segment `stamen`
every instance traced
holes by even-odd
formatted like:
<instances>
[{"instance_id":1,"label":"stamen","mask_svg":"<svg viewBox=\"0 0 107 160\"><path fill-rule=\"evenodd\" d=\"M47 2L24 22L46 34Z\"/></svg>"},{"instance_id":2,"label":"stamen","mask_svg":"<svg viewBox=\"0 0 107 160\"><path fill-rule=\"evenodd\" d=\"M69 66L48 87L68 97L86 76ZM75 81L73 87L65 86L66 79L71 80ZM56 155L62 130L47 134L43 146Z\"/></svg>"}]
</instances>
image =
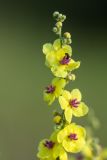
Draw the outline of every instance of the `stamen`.
<instances>
[{"instance_id":1,"label":"stamen","mask_svg":"<svg viewBox=\"0 0 107 160\"><path fill-rule=\"evenodd\" d=\"M52 149L54 147L55 143L51 141L46 140L46 143L45 141L44 146L48 148L48 149Z\"/></svg>"},{"instance_id":2,"label":"stamen","mask_svg":"<svg viewBox=\"0 0 107 160\"><path fill-rule=\"evenodd\" d=\"M50 86L46 87L46 93L53 93L55 90L55 86L49 85Z\"/></svg>"},{"instance_id":3,"label":"stamen","mask_svg":"<svg viewBox=\"0 0 107 160\"><path fill-rule=\"evenodd\" d=\"M78 140L77 135L78 134L72 133L67 137L71 140Z\"/></svg>"},{"instance_id":4,"label":"stamen","mask_svg":"<svg viewBox=\"0 0 107 160\"><path fill-rule=\"evenodd\" d=\"M68 64L71 58L70 57L68 53L65 53L65 55L61 61L60 60L60 64L64 65Z\"/></svg>"},{"instance_id":5,"label":"stamen","mask_svg":"<svg viewBox=\"0 0 107 160\"><path fill-rule=\"evenodd\" d=\"M70 103L71 107L73 107L77 108L80 103L81 102L76 99L72 99L74 100L70 100L69 105Z\"/></svg>"}]
</instances>

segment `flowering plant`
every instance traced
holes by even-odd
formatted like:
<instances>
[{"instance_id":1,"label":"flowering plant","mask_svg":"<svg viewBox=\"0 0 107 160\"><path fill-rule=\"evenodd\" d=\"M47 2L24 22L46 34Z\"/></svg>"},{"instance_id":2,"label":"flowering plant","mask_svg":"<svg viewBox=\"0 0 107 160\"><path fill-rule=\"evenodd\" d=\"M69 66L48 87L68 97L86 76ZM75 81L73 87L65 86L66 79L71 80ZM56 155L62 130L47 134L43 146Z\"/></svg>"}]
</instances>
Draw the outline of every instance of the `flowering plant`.
<instances>
[{"instance_id":1,"label":"flowering plant","mask_svg":"<svg viewBox=\"0 0 107 160\"><path fill-rule=\"evenodd\" d=\"M46 66L50 69L52 73L55 77L49 85L45 88L43 93L44 99L50 107L56 99L58 100L60 108L61 108L61 112L54 111L53 120L55 124L54 130L50 137L46 139L44 139L39 143L37 157L41 160L69 160L67 159L76 160L102 160L107 157L107 150L105 149L101 149L100 145L95 140L91 135L90 137L89 131L87 134L87 127L83 127L73 122L72 118L74 116L78 118L84 116L88 113L88 107L82 100L82 95L79 89L73 89L70 91L66 90L65 88L68 83L75 80L75 74L72 72L80 67L80 61L75 61L72 57L72 49L71 45L72 41L71 38L71 34L68 32L64 32L66 33L62 34L62 30L63 22L65 21L66 17L65 15L59 13L59 12L55 12L54 11L53 16L56 21L55 27L53 27L53 31L58 35L58 39L57 39L52 43L54 44L48 43L44 44L43 47L43 52L45 56L45 62Z\"/></svg>"}]
</instances>

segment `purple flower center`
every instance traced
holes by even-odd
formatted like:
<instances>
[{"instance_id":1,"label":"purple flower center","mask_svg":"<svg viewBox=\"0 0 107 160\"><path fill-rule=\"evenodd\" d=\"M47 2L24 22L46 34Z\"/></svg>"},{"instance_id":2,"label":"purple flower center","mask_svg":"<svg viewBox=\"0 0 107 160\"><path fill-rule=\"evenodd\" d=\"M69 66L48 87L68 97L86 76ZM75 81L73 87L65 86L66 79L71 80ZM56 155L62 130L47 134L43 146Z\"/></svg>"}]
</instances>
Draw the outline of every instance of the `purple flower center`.
<instances>
[{"instance_id":1,"label":"purple flower center","mask_svg":"<svg viewBox=\"0 0 107 160\"><path fill-rule=\"evenodd\" d=\"M46 140L44 144L44 146L48 148L48 149L52 149L54 147L55 143L51 141Z\"/></svg>"},{"instance_id":2,"label":"purple flower center","mask_svg":"<svg viewBox=\"0 0 107 160\"><path fill-rule=\"evenodd\" d=\"M60 64L64 65L68 64L71 58L70 57L68 53L65 53L65 55L60 62Z\"/></svg>"},{"instance_id":3,"label":"purple flower center","mask_svg":"<svg viewBox=\"0 0 107 160\"><path fill-rule=\"evenodd\" d=\"M80 103L80 100L79 102L76 98L72 100L70 100L69 105L70 103L71 107L73 107L77 108Z\"/></svg>"},{"instance_id":4,"label":"purple flower center","mask_svg":"<svg viewBox=\"0 0 107 160\"><path fill-rule=\"evenodd\" d=\"M67 137L71 140L78 140L77 135L78 134L72 133Z\"/></svg>"},{"instance_id":5,"label":"purple flower center","mask_svg":"<svg viewBox=\"0 0 107 160\"><path fill-rule=\"evenodd\" d=\"M49 85L50 86L46 87L46 93L53 93L55 90L55 86Z\"/></svg>"}]
</instances>

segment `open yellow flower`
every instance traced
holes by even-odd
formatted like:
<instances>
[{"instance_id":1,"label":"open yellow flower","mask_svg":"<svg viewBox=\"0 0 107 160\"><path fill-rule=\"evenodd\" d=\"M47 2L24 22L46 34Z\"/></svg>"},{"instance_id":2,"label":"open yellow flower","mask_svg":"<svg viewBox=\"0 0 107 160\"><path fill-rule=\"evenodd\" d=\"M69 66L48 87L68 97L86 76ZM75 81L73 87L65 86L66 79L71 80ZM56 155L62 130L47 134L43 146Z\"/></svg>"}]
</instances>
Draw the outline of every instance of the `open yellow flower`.
<instances>
[{"instance_id":1,"label":"open yellow flower","mask_svg":"<svg viewBox=\"0 0 107 160\"><path fill-rule=\"evenodd\" d=\"M66 120L70 123L72 118L72 114L73 115L77 117L80 117L86 115L88 111L88 108L84 102L81 102L82 97L80 91L77 89L73 89L71 93L69 91L65 90L64 90L62 94L59 98L59 102L61 106L61 108L66 112L64 112Z\"/></svg>"},{"instance_id":2,"label":"open yellow flower","mask_svg":"<svg viewBox=\"0 0 107 160\"><path fill-rule=\"evenodd\" d=\"M59 158L59 160L68 160L67 155L64 149L61 144L60 145L57 141L57 132L55 132L51 135L50 139L46 140L48 139L45 139L40 142L38 150L39 150L37 156L39 158L42 160L57 160L55 159Z\"/></svg>"},{"instance_id":3,"label":"open yellow flower","mask_svg":"<svg viewBox=\"0 0 107 160\"><path fill-rule=\"evenodd\" d=\"M72 53L72 49L71 46L67 45L61 45L61 41L62 40L58 39L54 41L53 45L50 43L45 44L43 47L43 52L46 56L46 65L51 68L52 73L57 77L61 77L63 78L67 77L68 73L74 70L75 69L76 69L80 66L80 62L79 61L75 62L71 57Z\"/></svg>"},{"instance_id":4,"label":"open yellow flower","mask_svg":"<svg viewBox=\"0 0 107 160\"><path fill-rule=\"evenodd\" d=\"M64 79L54 78L52 81L51 85L47 86L44 92L44 100L48 102L49 106L50 105L54 102L55 98L57 98L62 94L63 90L63 88L64 88L66 84L66 80Z\"/></svg>"},{"instance_id":5,"label":"open yellow flower","mask_svg":"<svg viewBox=\"0 0 107 160\"><path fill-rule=\"evenodd\" d=\"M80 126L73 123L68 125L58 133L57 138L58 142L61 143L64 148L67 152L76 153L80 151L81 151L85 144L85 142L86 132L84 128Z\"/></svg>"}]
</instances>

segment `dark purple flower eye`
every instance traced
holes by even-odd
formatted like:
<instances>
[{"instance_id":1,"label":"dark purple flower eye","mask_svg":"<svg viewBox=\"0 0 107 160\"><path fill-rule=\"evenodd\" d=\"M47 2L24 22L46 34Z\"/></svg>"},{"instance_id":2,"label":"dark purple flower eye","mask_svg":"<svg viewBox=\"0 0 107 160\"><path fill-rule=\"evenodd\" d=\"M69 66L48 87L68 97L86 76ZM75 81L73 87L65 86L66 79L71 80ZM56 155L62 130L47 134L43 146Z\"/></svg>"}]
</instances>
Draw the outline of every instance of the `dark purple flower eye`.
<instances>
[{"instance_id":1,"label":"dark purple flower eye","mask_svg":"<svg viewBox=\"0 0 107 160\"><path fill-rule=\"evenodd\" d=\"M55 86L50 85L46 87L46 93L53 93L55 90Z\"/></svg>"},{"instance_id":2,"label":"dark purple flower eye","mask_svg":"<svg viewBox=\"0 0 107 160\"><path fill-rule=\"evenodd\" d=\"M81 102L76 99L72 99L74 100L70 100L69 105L70 103L71 107L73 107L77 108L80 103Z\"/></svg>"},{"instance_id":3,"label":"dark purple flower eye","mask_svg":"<svg viewBox=\"0 0 107 160\"><path fill-rule=\"evenodd\" d=\"M48 149L52 149L54 147L55 143L51 141L46 140L44 144L44 146L48 148Z\"/></svg>"},{"instance_id":4,"label":"dark purple flower eye","mask_svg":"<svg viewBox=\"0 0 107 160\"><path fill-rule=\"evenodd\" d=\"M78 140L77 135L78 134L72 133L67 137L71 140Z\"/></svg>"},{"instance_id":5,"label":"dark purple flower eye","mask_svg":"<svg viewBox=\"0 0 107 160\"><path fill-rule=\"evenodd\" d=\"M60 64L64 65L68 64L71 58L70 57L68 53L65 53L65 55L60 62Z\"/></svg>"}]
</instances>

